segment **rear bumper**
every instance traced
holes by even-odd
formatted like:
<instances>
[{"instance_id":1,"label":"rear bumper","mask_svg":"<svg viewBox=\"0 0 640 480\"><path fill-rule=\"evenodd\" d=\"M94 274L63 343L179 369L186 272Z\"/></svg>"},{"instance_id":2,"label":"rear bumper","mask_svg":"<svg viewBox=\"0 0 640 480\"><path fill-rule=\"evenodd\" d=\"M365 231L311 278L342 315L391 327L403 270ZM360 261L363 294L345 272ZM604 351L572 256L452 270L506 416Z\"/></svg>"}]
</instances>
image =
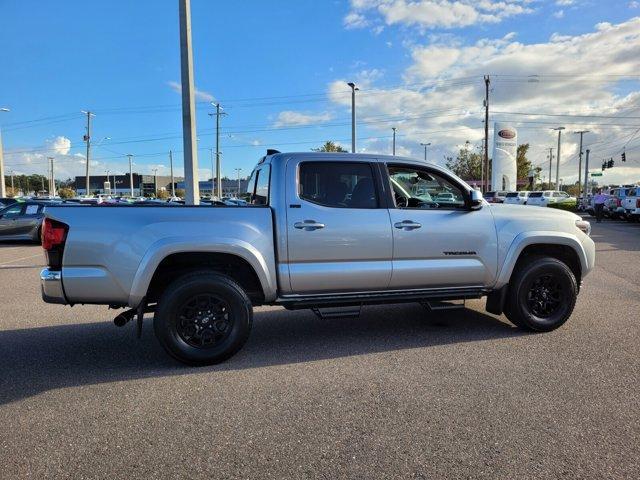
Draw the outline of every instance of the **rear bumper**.
<instances>
[{"instance_id":1,"label":"rear bumper","mask_svg":"<svg viewBox=\"0 0 640 480\"><path fill-rule=\"evenodd\" d=\"M67 304L62 285L62 277L60 271L53 271L45 267L40 273L41 287L41 291L43 300L48 303L61 304Z\"/></svg>"}]
</instances>

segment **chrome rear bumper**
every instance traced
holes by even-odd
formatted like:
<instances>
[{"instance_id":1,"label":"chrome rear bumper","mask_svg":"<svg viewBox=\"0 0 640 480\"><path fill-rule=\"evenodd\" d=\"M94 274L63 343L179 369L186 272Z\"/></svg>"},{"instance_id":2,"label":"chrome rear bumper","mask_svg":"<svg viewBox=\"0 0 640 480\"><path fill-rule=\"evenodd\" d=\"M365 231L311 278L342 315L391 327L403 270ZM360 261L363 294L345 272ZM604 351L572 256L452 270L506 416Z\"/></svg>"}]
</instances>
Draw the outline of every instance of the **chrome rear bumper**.
<instances>
[{"instance_id":1,"label":"chrome rear bumper","mask_svg":"<svg viewBox=\"0 0 640 480\"><path fill-rule=\"evenodd\" d=\"M45 302L57 304L67 304L62 286L61 271L53 271L46 268L40 272L41 287L42 297Z\"/></svg>"}]
</instances>

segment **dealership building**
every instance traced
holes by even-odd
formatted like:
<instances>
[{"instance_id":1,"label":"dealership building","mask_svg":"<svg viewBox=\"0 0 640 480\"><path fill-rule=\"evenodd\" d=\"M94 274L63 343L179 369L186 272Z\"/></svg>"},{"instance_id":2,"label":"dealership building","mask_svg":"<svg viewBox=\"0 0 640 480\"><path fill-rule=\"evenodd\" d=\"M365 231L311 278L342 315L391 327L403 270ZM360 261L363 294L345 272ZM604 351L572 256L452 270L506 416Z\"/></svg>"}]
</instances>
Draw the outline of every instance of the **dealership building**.
<instances>
[{"instance_id":1,"label":"dealership building","mask_svg":"<svg viewBox=\"0 0 640 480\"><path fill-rule=\"evenodd\" d=\"M122 175L104 175L94 175L90 176L90 194L130 195L131 188L130 177L129 173ZM133 185L133 192L134 196L149 196L154 195L156 191L171 191L171 176L165 176L143 175L136 173L132 173ZM75 176L75 189L78 195L86 195L86 176ZM183 181L183 177L173 177L176 184Z\"/></svg>"}]
</instances>

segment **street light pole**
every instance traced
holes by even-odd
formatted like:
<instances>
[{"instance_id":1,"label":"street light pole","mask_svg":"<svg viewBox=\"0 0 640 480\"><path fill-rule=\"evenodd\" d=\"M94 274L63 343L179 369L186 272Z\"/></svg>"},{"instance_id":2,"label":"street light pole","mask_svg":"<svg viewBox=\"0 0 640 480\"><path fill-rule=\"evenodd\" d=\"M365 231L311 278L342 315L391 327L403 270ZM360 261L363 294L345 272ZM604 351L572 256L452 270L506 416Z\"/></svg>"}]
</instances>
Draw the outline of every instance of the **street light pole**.
<instances>
[{"instance_id":1,"label":"street light pole","mask_svg":"<svg viewBox=\"0 0 640 480\"><path fill-rule=\"evenodd\" d=\"M237 194L237 198L239 198L240 194L240 184L241 186L240 179L240 171L243 169L239 168L235 168L235 169L237 172L237 179L238 183Z\"/></svg>"},{"instance_id":2,"label":"street light pole","mask_svg":"<svg viewBox=\"0 0 640 480\"><path fill-rule=\"evenodd\" d=\"M396 127L392 127L393 132L392 149L392 155L395 156L396 152L396 132L397 128Z\"/></svg>"},{"instance_id":3,"label":"street light pole","mask_svg":"<svg viewBox=\"0 0 640 480\"><path fill-rule=\"evenodd\" d=\"M2 132L0 127L0 197L6 197L7 195L5 181L5 176L3 155ZM3 108L0 108L0 112L8 112L11 110L3 106ZM15 193L12 185L12 194L15 195Z\"/></svg>"},{"instance_id":4,"label":"street light pole","mask_svg":"<svg viewBox=\"0 0 640 480\"><path fill-rule=\"evenodd\" d=\"M132 171L132 154L127 154L129 165L130 194L130 195L133 200L134 194L133 178Z\"/></svg>"},{"instance_id":5,"label":"street light pole","mask_svg":"<svg viewBox=\"0 0 640 480\"><path fill-rule=\"evenodd\" d=\"M54 157L47 157L47 158L50 162L50 171L49 192L50 196L55 196L56 194L55 184L54 165Z\"/></svg>"},{"instance_id":6,"label":"street light pole","mask_svg":"<svg viewBox=\"0 0 640 480\"><path fill-rule=\"evenodd\" d=\"M183 136L185 191L185 204L190 205L198 205L200 200L198 185L199 187L195 112L195 93L193 69L193 60L191 30L191 15L190 0L179 0L180 34L182 102Z\"/></svg>"},{"instance_id":7,"label":"street light pole","mask_svg":"<svg viewBox=\"0 0 640 480\"><path fill-rule=\"evenodd\" d=\"M589 161L590 149L586 149L585 165L584 186L584 195L583 202L586 207L586 201L588 193L588 183L589 165Z\"/></svg>"},{"instance_id":8,"label":"street light pole","mask_svg":"<svg viewBox=\"0 0 640 480\"><path fill-rule=\"evenodd\" d=\"M349 82L348 84L351 88L352 112L351 139L351 152L354 153L356 152L356 115L355 96L355 92L359 90L353 82Z\"/></svg>"},{"instance_id":9,"label":"street light pole","mask_svg":"<svg viewBox=\"0 0 640 480\"><path fill-rule=\"evenodd\" d=\"M219 148L220 138L220 116L226 114L223 112L221 112L222 108L219 102L214 104L212 101L212 105L216 107L216 113L209 113L209 116L216 116L216 171L215 175L216 179L216 193L219 199L223 198L222 197L221 166L220 161L220 152ZM214 193L212 190L212 195Z\"/></svg>"},{"instance_id":10,"label":"street light pole","mask_svg":"<svg viewBox=\"0 0 640 480\"><path fill-rule=\"evenodd\" d=\"M551 189L552 169L553 157L553 147L550 147L549 150L549 182L547 186L550 191Z\"/></svg>"},{"instance_id":11,"label":"street light pole","mask_svg":"<svg viewBox=\"0 0 640 480\"><path fill-rule=\"evenodd\" d=\"M425 164L427 161L427 149L431 144L431 142L427 143L420 143L421 146L424 146L424 158Z\"/></svg>"},{"instance_id":12,"label":"street light pole","mask_svg":"<svg viewBox=\"0 0 640 480\"><path fill-rule=\"evenodd\" d=\"M581 195L582 185L581 179L582 171L582 159L583 153L582 149L583 145L583 135L590 132L587 130L583 130L581 131L577 131L573 134L580 134L579 158L578 175L578 199Z\"/></svg>"},{"instance_id":13,"label":"street light pole","mask_svg":"<svg viewBox=\"0 0 640 480\"><path fill-rule=\"evenodd\" d=\"M555 185L556 183L556 189L559 189L559 172L561 157L561 132L566 128L564 127L559 127L551 129L553 130L557 130L558 132L558 142L557 146L556 165L556 180Z\"/></svg>"},{"instance_id":14,"label":"street light pole","mask_svg":"<svg viewBox=\"0 0 640 480\"><path fill-rule=\"evenodd\" d=\"M216 195L216 179L214 163L214 149L212 148L208 150L210 150L211 164L211 170L212 174L211 183L211 198L213 201L213 199Z\"/></svg>"},{"instance_id":15,"label":"street light pole","mask_svg":"<svg viewBox=\"0 0 640 480\"><path fill-rule=\"evenodd\" d=\"M157 199L158 188L157 187L157 173L158 169L156 168L152 169L152 170L154 173L154 195Z\"/></svg>"},{"instance_id":16,"label":"street light pole","mask_svg":"<svg viewBox=\"0 0 640 480\"><path fill-rule=\"evenodd\" d=\"M172 152L170 149L169 153L170 165L171 185L171 191L172 197L175 197L175 183L174 179L173 162Z\"/></svg>"},{"instance_id":17,"label":"street light pole","mask_svg":"<svg viewBox=\"0 0 640 480\"><path fill-rule=\"evenodd\" d=\"M87 118L86 130L86 134L84 136L84 140L86 143L86 167L85 171L86 177L86 192L85 196L89 197L90 193L90 158L91 136L91 117L95 116L92 112L83 110L82 113L86 114Z\"/></svg>"}]
</instances>

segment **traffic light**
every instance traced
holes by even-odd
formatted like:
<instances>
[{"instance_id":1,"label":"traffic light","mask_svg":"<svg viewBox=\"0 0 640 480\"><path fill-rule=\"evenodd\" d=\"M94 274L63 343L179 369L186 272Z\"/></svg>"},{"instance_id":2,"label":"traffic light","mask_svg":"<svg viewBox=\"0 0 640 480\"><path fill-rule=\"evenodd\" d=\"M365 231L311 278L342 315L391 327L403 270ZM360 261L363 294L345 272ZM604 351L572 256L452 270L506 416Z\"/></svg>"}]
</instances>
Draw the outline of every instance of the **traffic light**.
<instances>
[{"instance_id":1,"label":"traffic light","mask_svg":"<svg viewBox=\"0 0 640 480\"><path fill-rule=\"evenodd\" d=\"M622 162L626 162L626 152L623 151L621 155L621 158Z\"/></svg>"},{"instance_id":2,"label":"traffic light","mask_svg":"<svg viewBox=\"0 0 640 480\"><path fill-rule=\"evenodd\" d=\"M614 164L614 160L612 158L608 161L607 165L607 168L613 168Z\"/></svg>"}]
</instances>

